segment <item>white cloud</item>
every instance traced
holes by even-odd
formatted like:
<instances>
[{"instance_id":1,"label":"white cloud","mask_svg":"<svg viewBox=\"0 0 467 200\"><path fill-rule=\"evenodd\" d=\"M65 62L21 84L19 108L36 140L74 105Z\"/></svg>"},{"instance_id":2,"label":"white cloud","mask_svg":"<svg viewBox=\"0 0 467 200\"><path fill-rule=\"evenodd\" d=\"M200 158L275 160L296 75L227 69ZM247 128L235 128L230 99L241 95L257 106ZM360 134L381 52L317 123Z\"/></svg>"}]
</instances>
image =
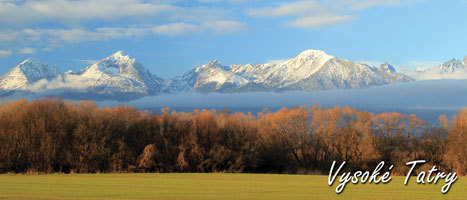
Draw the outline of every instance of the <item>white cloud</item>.
<instances>
[{"instance_id":1,"label":"white cloud","mask_svg":"<svg viewBox=\"0 0 467 200\"><path fill-rule=\"evenodd\" d=\"M247 14L251 16L262 17L269 17L274 16L272 17L288 16L307 15L313 12L321 12L330 9L318 1L295 1L297 2L283 3L278 6L274 7L268 7L256 9L248 9Z\"/></svg>"},{"instance_id":2,"label":"white cloud","mask_svg":"<svg viewBox=\"0 0 467 200\"><path fill-rule=\"evenodd\" d=\"M418 80L444 79L467 79L467 71L459 70L452 72L446 72L441 70L439 65L443 64L443 62L435 61L410 61L404 65L404 69L403 72L408 75ZM421 68L425 71L422 73L416 71L417 68Z\"/></svg>"},{"instance_id":3,"label":"white cloud","mask_svg":"<svg viewBox=\"0 0 467 200\"><path fill-rule=\"evenodd\" d=\"M198 2L203 3L214 3L223 2L223 0L198 0Z\"/></svg>"},{"instance_id":4,"label":"white cloud","mask_svg":"<svg viewBox=\"0 0 467 200\"><path fill-rule=\"evenodd\" d=\"M377 6L397 6L422 0L320 0L302 0L300 1L288 2L266 7L249 9L246 13L247 15L257 17L286 17L289 19L295 17L292 21L288 21L284 24L295 27L314 28L333 25L345 22L356 20L356 12L365 9Z\"/></svg>"},{"instance_id":5,"label":"white cloud","mask_svg":"<svg viewBox=\"0 0 467 200\"><path fill-rule=\"evenodd\" d=\"M168 36L182 35L190 33L200 32L202 31L201 27L200 27L196 25L184 23L173 23L169 24L166 24L158 26L156 26L152 28L152 32L155 34L162 35L170 35Z\"/></svg>"},{"instance_id":6,"label":"white cloud","mask_svg":"<svg viewBox=\"0 0 467 200\"><path fill-rule=\"evenodd\" d=\"M424 80L443 79L467 79L467 72L461 71L457 71L449 73L443 73L439 68L435 67L433 68L429 68L424 70L426 71L422 73L418 73L414 71L408 72L406 72L406 74L418 80Z\"/></svg>"},{"instance_id":7,"label":"white cloud","mask_svg":"<svg viewBox=\"0 0 467 200\"><path fill-rule=\"evenodd\" d=\"M62 43L77 43L85 41L104 41L114 39L134 37L145 35L150 30L147 28L135 28L131 27L127 28L121 27L102 27L92 30L82 28L60 29L25 29L20 32L21 37L16 39L20 40L36 40L44 42L52 46L59 46L64 44Z\"/></svg>"},{"instance_id":8,"label":"white cloud","mask_svg":"<svg viewBox=\"0 0 467 200\"><path fill-rule=\"evenodd\" d=\"M241 22L226 20L215 20L213 21L208 21L201 24L176 23L171 23L153 27L152 30L153 33L159 35L167 35L171 36L191 34L198 33L208 30L217 33L229 33L238 32L246 29L246 24Z\"/></svg>"},{"instance_id":9,"label":"white cloud","mask_svg":"<svg viewBox=\"0 0 467 200\"><path fill-rule=\"evenodd\" d=\"M13 41L18 37L18 33L17 31L7 30L2 30L4 31L0 31L0 42L5 41Z\"/></svg>"},{"instance_id":10,"label":"white cloud","mask_svg":"<svg viewBox=\"0 0 467 200\"><path fill-rule=\"evenodd\" d=\"M382 6L401 6L401 5L414 3L422 1L423 0L346 0L350 10L361 10L366 9L371 7Z\"/></svg>"},{"instance_id":11,"label":"white cloud","mask_svg":"<svg viewBox=\"0 0 467 200\"><path fill-rule=\"evenodd\" d=\"M147 32L145 28L137 28L105 27L100 27L102 28L97 28L93 30L83 29L85 28L69 29L55 29L37 30L51 42L55 43L59 43L63 41L71 43L75 43L83 41L94 41L115 39L129 37L141 36Z\"/></svg>"},{"instance_id":12,"label":"white cloud","mask_svg":"<svg viewBox=\"0 0 467 200\"><path fill-rule=\"evenodd\" d=\"M380 65L384 63L385 62L380 61L370 60L371 61L365 60L359 60L361 61L356 61L356 62L368 65L368 66L379 67Z\"/></svg>"},{"instance_id":13,"label":"white cloud","mask_svg":"<svg viewBox=\"0 0 467 200\"><path fill-rule=\"evenodd\" d=\"M11 55L12 53L12 51L10 50L0 50L0 57L7 57Z\"/></svg>"},{"instance_id":14,"label":"white cloud","mask_svg":"<svg viewBox=\"0 0 467 200\"><path fill-rule=\"evenodd\" d=\"M439 61L409 61L407 64L408 67L414 69L418 67L425 68L425 69L430 68L437 67L443 63Z\"/></svg>"},{"instance_id":15,"label":"white cloud","mask_svg":"<svg viewBox=\"0 0 467 200\"><path fill-rule=\"evenodd\" d=\"M415 74L415 70L420 67L420 68L425 69L436 68L443 63L439 61L409 61L406 63L402 64L398 66L394 66L398 72L406 73L409 74L413 75L414 72ZM371 60L359 60L355 62L366 64L370 66L377 67L381 66L380 65L385 63L385 61Z\"/></svg>"},{"instance_id":16,"label":"white cloud","mask_svg":"<svg viewBox=\"0 0 467 200\"><path fill-rule=\"evenodd\" d=\"M203 3L219 3L223 2L234 3L243 3L251 1L254 1L252 0L198 0L198 2Z\"/></svg>"},{"instance_id":17,"label":"white cloud","mask_svg":"<svg viewBox=\"0 0 467 200\"><path fill-rule=\"evenodd\" d=\"M356 20L356 16L342 15L331 15L329 16L325 15L323 16L316 16L304 17L300 18L295 21L287 23L289 25L295 27L316 28L326 26L333 25L350 21Z\"/></svg>"},{"instance_id":18,"label":"white cloud","mask_svg":"<svg viewBox=\"0 0 467 200\"><path fill-rule=\"evenodd\" d=\"M35 54L36 52L36 50L34 48L26 47L21 49L17 52L20 54Z\"/></svg>"},{"instance_id":19,"label":"white cloud","mask_svg":"<svg viewBox=\"0 0 467 200\"><path fill-rule=\"evenodd\" d=\"M288 59L281 59L271 60L264 62L267 64L279 64L284 63L290 60L290 58Z\"/></svg>"},{"instance_id":20,"label":"white cloud","mask_svg":"<svg viewBox=\"0 0 467 200\"><path fill-rule=\"evenodd\" d=\"M217 33L231 33L241 31L246 29L246 24L240 22L228 20L220 20L216 21L211 21L205 22L204 21L203 26Z\"/></svg>"},{"instance_id":21,"label":"white cloud","mask_svg":"<svg viewBox=\"0 0 467 200\"><path fill-rule=\"evenodd\" d=\"M105 41L115 39L139 37L153 35L163 35L174 36L194 34L205 32L224 33L231 33L241 31L246 29L246 24L237 21L227 20L220 20L216 21L209 21L201 23L185 23L183 22L149 26L145 25L132 27L101 27L93 29L79 28L73 28L43 29L39 28L35 29L28 28L15 31L10 30L4 31L0 30L0 41L7 42L16 42L26 44L38 44L47 45L41 49L48 52L53 48L68 44L91 41ZM30 54L34 53L33 49L27 47L20 50L20 53L25 54Z\"/></svg>"},{"instance_id":22,"label":"white cloud","mask_svg":"<svg viewBox=\"0 0 467 200\"><path fill-rule=\"evenodd\" d=\"M188 6L175 0L84 0L80 1L72 0L39 0L5 1L0 0L0 45L22 48L34 45L38 50L47 51L69 44L92 41L105 41L126 38L132 38L159 35L177 36L204 33L231 33L241 31L246 28L246 24L232 19L230 10L216 5L202 6L204 5ZM21 53L34 53L29 49L23 49ZM41 24L48 24L47 28Z\"/></svg>"},{"instance_id":23,"label":"white cloud","mask_svg":"<svg viewBox=\"0 0 467 200\"><path fill-rule=\"evenodd\" d=\"M15 25L21 25L47 21L59 21L63 23L77 23L81 21L100 20L116 20L124 18L129 18L151 16L159 15L176 10L177 7L167 4L158 4L150 3L140 0L84 0L80 1L68 0L25 0L27 1L9 2L0 2L0 22L4 24Z\"/></svg>"},{"instance_id":24,"label":"white cloud","mask_svg":"<svg viewBox=\"0 0 467 200\"><path fill-rule=\"evenodd\" d=\"M40 50L48 52L46 51L52 51L53 49L49 47L45 47Z\"/></svg>"},{"instance_id":25,"label":"white cloud","mask_svg":"<svg viewBox=\"0 0 467 200\"><path fill-rule=\"evenodd\" d=\"M0 50L0 57L6 57L11 56L11 50Z\"/></svg>"},{"instance_id":26,"label":"white cloud","mask_svg":"<svg viewBox=\"0 0 467 200\"><path fill-rule=\"evenodd\" d=\"M25 27L43 22L48 22L70 26L82 25L88 22L114 22L118 20L119 23L123 23L139 21L143 24L151 23L164 24L178 20L178 22L201 22L224 19L231 11L218 6L183 6L172 5L177 1L131 0L83 0L79 1L73 0L26 0L15 2L4 2L0 1L0 24L8 25L10 27Z\"/></svg>"},{"instance_id":27,"label":"white cloud","mask_svg":"<svg viewBox=\"0 0 467 200\"><path fill-rule=\"evenodd\" d=\"M88 86L87 81L93 81L89 79L78 75L67 74L64 76L58 75L57 77L49 81L45 79L42 79L38 81L29 87L28 89L35 92L44 92L48 90L59 90L61 89L66 90L70 90L70 89L78 91L83 90L88 88Z\"/></svg>"},{"instance_id":28,"label":"white cloud","mask_svg":"<svg viewBox=\"0 0 467 200\"><path fill-rule=\"evenodd\" d=\"M91 65L98 62L98 60L83 59L74 59L72 60L78 62Z\"/></svg>"}]
</instances>

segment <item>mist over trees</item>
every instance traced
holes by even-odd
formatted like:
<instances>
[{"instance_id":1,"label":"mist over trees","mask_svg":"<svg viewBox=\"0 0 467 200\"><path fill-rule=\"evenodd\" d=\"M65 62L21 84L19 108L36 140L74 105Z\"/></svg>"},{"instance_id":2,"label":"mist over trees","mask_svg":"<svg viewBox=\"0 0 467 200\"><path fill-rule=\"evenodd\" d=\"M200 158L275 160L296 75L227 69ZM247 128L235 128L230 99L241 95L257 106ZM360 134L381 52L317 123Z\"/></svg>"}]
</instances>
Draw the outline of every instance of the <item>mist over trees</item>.
<instances>
[{"instance_id":1,"label":"mist over trees","mask_svg":"<svg viewBox=\"0 0 467 200\"><path fill-rule=\"evenodd\" d=\"M418 170L425 170L436 164L440 170L452 170L461 175L467 175L467 110L462 110L451 120L443 115L439 116L439 126L429 125L423 120L412 114L388 113L376 114L347 107L324 108L319 106L307 107L284 108L274 112L264 111L256 115L241 113L231 113L227 110L196 110L192 112L179 112L164 108L161 115L129 107L101 108L92 102L83 101L75 103L57 99L43 99L34 101L18 100L1 104L0 109L0 173L34 173L38 172L51 173L59 172L68 173L129 172L244 172L267 173L327 173L333 161L347 161L347 170L371 170L382 160L395 165L393 173L400 174L408 172L405 162L420 159L428 161Z\"/></svg>"}]
</instances>

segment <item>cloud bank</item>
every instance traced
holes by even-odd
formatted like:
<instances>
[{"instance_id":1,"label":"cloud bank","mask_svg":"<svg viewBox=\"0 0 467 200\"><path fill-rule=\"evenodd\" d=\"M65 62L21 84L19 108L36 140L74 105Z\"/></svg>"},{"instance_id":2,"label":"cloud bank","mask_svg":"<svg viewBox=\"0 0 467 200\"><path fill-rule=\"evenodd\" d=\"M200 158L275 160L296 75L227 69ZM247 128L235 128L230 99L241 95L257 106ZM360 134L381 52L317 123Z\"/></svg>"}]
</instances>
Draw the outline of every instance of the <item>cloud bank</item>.
<instances>
[{"instance_id":1,"label":"cloud bank","mask_svg":"<svg viewBox=\"0 0 467 200\"><path fill-rule=\"evenodd\" d=\"M254 114L261 111L263 108L278 109L282 107L289 107L307 105L311 106L317 104L327 107L340 106L347 106L378 113L379 112L391 112L414 113L426 120L435 123L439 114L445 114L449 117L457 113L458 110L467 106L467 80L446 80L427 80L372 87L364 89L330 90L311 92L301 92L267 93L262 92L254 93L241 93L223 94L213 93L207 94L191 93L187 93L146 97L136 100L127 102L103 101L98 104L101 106L109 106L124 105L136 107L153 111L160 111L160 108L169 107L184 111L189 111L200 108L211 109L218 109L227 108L233 111L251 112Z\"/></svg>"},{"instance_id":2,"label":"cloud bank","mask_svg":"<svg viewBox=\"0 0 467 200\"><path fill-rule=\"evenodd\" d=\"M319 0L302 0L300 1L287 2L265 7L253 8L250 9L246 12L248 16L259 17L285 18L287 19L284 25L295 27L308 28L317 28L326 26L330 26L342 23L353 21L358 19L357 13L359 11L373 7L384 6L399 6L416 2L416 0Z\"/></svg>"},{"instance_id":3,"label":"cloud bank","mask_svg":"<svg viewBox=\"0 0 467 200\"><path fill-rule=\"evenodd\" d=\"M40 50L49 50L70 44L94 41L104 41L127 38L133 38L149 36L167 36L194 35L202 33L227 34L243 31L247 29L247 24L234 18L230 10L215 5L192 5L177 1L144 0L25 0L23 1L0 1L0 44L14 46L19 48L13 52L20 54L32 54ZM12 54L6 51L0 53L1 58Z\"/></svg>"},{"instance_id":4,"label":"cloud bank","mask_svg":"<svg viewBox=\"0 0 467 200\"><path fill-rule=\"evenodd\" d=\"M197 35L202 34L229 34L248 31L248 22L253 18L273 18L286 27L299 28L319 28L358 20L358 12L370 8L380 6L400 6L415 2L416 0L309 0L279 2L275 1L255 0L251 1L241 0L200 0L196 1L164 0L20 0L2 0L0 6L0 45L11 47L11 54L4 50L0 53L0 57L7 57L13 53L23 54L27 52L33 53L30 49L26 51L22 49L33 48L35 53L42 51L48 51L68 45L84 42L106 41L131 38L168 36L172 37Z\"/></svg>"}]
</instances>

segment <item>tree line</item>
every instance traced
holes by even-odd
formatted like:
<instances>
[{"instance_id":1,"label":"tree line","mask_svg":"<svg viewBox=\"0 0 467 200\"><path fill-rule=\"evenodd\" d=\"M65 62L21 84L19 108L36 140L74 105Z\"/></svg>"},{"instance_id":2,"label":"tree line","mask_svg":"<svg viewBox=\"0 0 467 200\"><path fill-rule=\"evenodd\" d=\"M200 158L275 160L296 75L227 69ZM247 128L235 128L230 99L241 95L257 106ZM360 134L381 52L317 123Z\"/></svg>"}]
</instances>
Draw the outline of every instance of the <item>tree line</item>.
<instances>
[{"instance_id":1,"label":"tree line","mask_svg":"<svg viewBox=\"0 0 467 200\"><path fill-rule=\"evenodd\" d=\"M77 103L56 99L42 99L29 102L25 100L5 102L0 105L0 173L58 173L157 172L234 172L257 173L306 173L327 174L333 161L347 161L347 170L372 170L381 160L395 165L392 173L401 174L408 172L405 162L421 159L428 162L418 170L428 170L435 164L441 170L453 170L462 175L467 174L467 110L462 110L451 119L441 115L437 126L430 125L413 114L389 113L376 114L347 107L324 108L320 106L283 108L275 112L263 111L254 116L250 113L231 113L227 110L195 110L191 112L179 112L165 108L160 115L130 107L100 108L94 102L82 101Z\"/></svg>"}]
</instances>

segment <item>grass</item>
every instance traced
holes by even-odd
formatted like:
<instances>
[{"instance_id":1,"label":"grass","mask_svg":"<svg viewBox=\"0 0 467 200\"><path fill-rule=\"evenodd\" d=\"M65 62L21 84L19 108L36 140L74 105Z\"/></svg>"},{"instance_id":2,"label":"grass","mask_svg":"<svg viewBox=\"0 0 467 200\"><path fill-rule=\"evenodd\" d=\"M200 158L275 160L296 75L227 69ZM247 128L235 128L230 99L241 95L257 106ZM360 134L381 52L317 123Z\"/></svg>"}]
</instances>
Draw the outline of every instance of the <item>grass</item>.
<instances>
[{"instance_id":1,"label":"grass","mask_svg":"<svg viewBox=\"0 0 467 200\"><path fill-rule=\"evenodd\" d=\"M336 182L332 188L327 185L327 176L303 175L275 175L253 174L75 174L69 175L57 174L49 175L0 175L0 199L165 199L170 200L209 199L246 199L257 200L264 199L268 200L301 199L313 200L320 199L467 199L467 178L461 178L453 184L449 194L443 195L440 188L445 184L443 179L437 185L433 184L421 185L416 184L415 177L412 177L408 186L403 185L404 177L394 177L389 184L366 184L348 185L340 196L335 193Z\"/></svg>"}]
</instances>

